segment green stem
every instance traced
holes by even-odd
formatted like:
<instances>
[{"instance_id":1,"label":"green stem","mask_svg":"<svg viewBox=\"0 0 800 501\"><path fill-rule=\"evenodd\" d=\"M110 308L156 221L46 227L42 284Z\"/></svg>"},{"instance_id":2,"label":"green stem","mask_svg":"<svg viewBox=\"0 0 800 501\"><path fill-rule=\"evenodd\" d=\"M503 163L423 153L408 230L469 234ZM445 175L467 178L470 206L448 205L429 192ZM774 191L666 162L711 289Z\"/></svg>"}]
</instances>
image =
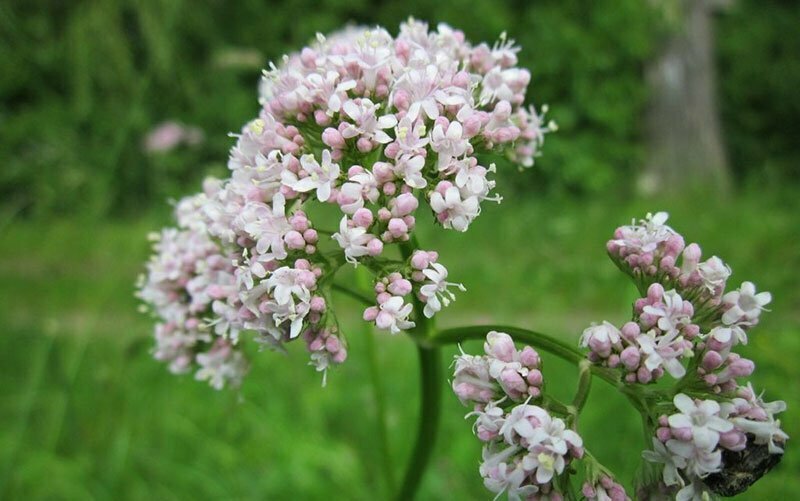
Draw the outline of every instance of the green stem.
<instances>
[{"instance_id":1,"label":"green stem","mask_svg":"<svg viewBox=\"0 0 800 501\"><path fill-rule=\"evenodd\" d=\"M365 341L371 384L376 413L376 421L378 437L378 445L382 459L383 472L388 492L394 492L395 488L393 462L389 445L388 430L387 410L385 394L380 373L375 340L375 334L369 326L364 329Z\"/></svg>"},{"instance_id":2,"label":"green stem","mask_svg":"<svg viewBox=\"0 0 800 501\"><path fill-rule=\"evenodd\" d=\"M416 345L420 362L420 382L422 394L417 437L413 452L410 458L402 486L396 498L399 501L404 501L413 499L432 454L438 429L438 425L441 407L441 383L443 379L441 364L441 353L439 348Z\"/></svg>"},{"instance_id":3,"label":"green stem","mask_svg":"<svg viewBox=\"0 0 800 501\"><path fill-rule=\"evenodd\" d=\"M340 292L368 306L374 305L376 301L361 293L339 284L335 283L331 285L332 290Z\"/></svg>"},{"instance_id":4,"label":"green stem","mask_svg":"<svg viewBox=\"0 0 800 501\"><path fill-rule=\"evenodd\" d=\"M586 358L579 363L579 377L578 388L574 397L572 404L576 411L576 414L579 414L583 408L588 398L590 392L592 379L591 364Z\"/></svg>"},{"instance_id":5,"label":"green stem","mask_svg":"<svg viewBox=\"0 0 800 501\"><path fill-rule=\"evenodd\" d=\"M453 328L440 331L425 342L432 346L440 346L458 343L469 340L484 340L488 331L499 331L507 333L516 340L527 343L536 348L556 356L576 366L580 366L585 357L582 352L561 340L548 335L533 331L516 327L500 325L484 325ZM618 371L594 365L590 365L591 373L618 388L622 386Z\"/></svg>"},{"instance_id":6,"label":"green stem","mask_svg":"<svg viewBox=\"0 0 800 501\"><path fill-rule=\"evenodd\" d=\"M389 442L386 398L383 387L374 332L370 325L364 324L363 332L365 341L372 393L375 404L378 445L387 492L394 492L395 487L393 462ZM334 284L335 289L368 304L372 304L369 299L357 292L345 287ZM362 290L369 285L369 277L363 268L356 271L356 282Z\"/></svg>"}]
</instances>

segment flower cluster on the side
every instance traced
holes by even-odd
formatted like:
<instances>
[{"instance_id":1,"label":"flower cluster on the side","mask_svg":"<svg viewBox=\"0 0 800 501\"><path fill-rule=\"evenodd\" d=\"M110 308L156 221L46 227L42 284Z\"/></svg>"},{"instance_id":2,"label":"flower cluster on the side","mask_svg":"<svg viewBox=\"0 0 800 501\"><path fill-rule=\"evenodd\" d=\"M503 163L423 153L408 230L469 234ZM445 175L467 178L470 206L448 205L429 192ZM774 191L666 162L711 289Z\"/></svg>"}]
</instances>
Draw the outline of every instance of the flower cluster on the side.
<instances>
[{"instance_id":1,"label":"flower cluster on the side","mask_svg":"<svg viewBox=\"0 0 800 501\"><path fill-rule=\"evenodd\" d=\"M499 495L505 492L510 499L561 499L557 478L573 460L583 456L583 441L574 430L568 428L564 419L556 416L541 402L542 384L541 361L537 352L529 345L518 351L508 334L493 331L487 334L483 355L475 356L463 353L456 357L452 386L454 392L464 405L472 406L474 411L467 415L475 418L474 433L484 444L480 469L486 488Z\"/></svg>"},{"instance_id":2,"label":"flower cluster on the side","mask_svg":"<svg viewBox=\"0 0 800 501\"><path fill-rule=\"evenodd\" d=\"M715 255L701 263L701 249L695 242L685 247L683 237L665 224L668 216L665 212L650 214L638 224L618 228L607 246L613 261L632 277L645 296L634 302L634 320L618 328L607 322L586 328L581 339L581 346L589 349L589 359L595 363L622 370L627 383L647 383L657 380L666 372L676 378L683 378L690 371L689 377L698 378L716 393L730 392L736 388L735 378L750 375L755 365L732 351L736 344L747 344L747 331L758 323L759 316L771 299L768 292L757 293L752 282L744 282L739 289L726 292L727 281L731 274L730 267Z\"/></svg>"},{"instance_id":3,"label":"flower cluster on the side","mask_svg":"<svg viewBox=\"0 0 800 501\"><path fill-rule=\"evenodd\" d=\"M493 180L494 164L481 164L481 154L506 154L523 165L531 165L547 132L553 129L534 108L523 108L530 72L517 66L517 47L503 36L495 46L469 44L461 32L441 24L432 32L425 23L409 19L395 38L382 28L346 30L326 38L320 34L315 42L266 71L260 89L261 112L238 133L228 161L229 179L207 181L201 194L178 203L178 218L191 218L191 230L214 245L224 262L225 272L205 277L197 292L209 298L196 312L201 317L192 338L238 346L241 331L252 331L260 344L277 348L298 337L307 340L313 366L322 371L346 359L346 344L330 306L330 291L335 273L343 264L362 265L376 275L377 305L364 313L367 320L394 333L414 327L414 317L431 317L454 300L453 291L464 287L447 281L447 269L437 262L436 253L409 248L420 204L426 202L440 226L464 232L479 213L483 200L499 201ZM339 230L318 228L314 203L335 210ZM400 264L384 255L387 245L402 244L410 259ZM170 255L193 262L192 250L181 247ZM187 327L164 322L162 338ZM158 304L148 291L141 298L156 309L171 306ZM168 354L159 347L157 357L179 358ZM423 311L413 311L417 303Z\"/></svg>"},{"instance_id":4,"label":"flower cluster on the side","mask_svg":"<svg viewBox=\"0 0 800 501\"><path fill-rule=\"evenodd\" d=\"M218 338L206 323L206 318L219 302L236 290L234 271L230 256L201 229L197 228L197 219L188 214L179 214L179 228L167 228L152 236L154 253L147 265L147 273L140 277L137 296L145 302L144 308L156 317L154 358L167 363L171 372L180 374L194 371L197 379L206 380L218 390L226 384L238 385L249 367L240 350L235 345L235 339Z\"/></svg>"},{"instance_id":5,"label":"flower cluster on the side","mask_svg":"<svg viewBox=\"0 0 800 501\"><path fill-rule=\"evenodd\" d=\"M758 448L764 449L763 458L769 463L768 470L776 461L769 456L783 453L782 445L789 438L781 429L775 414L782 412L786 407L784 401L764 402L749 385L737 388L731 399L720 402L709 399L703 400L680 393L674 396L674 413L660 415L652 451L643 451L645 460L663 465L661 491L674 491L678 500L703 499L703 493L716 493L729 495L741 492L750 485L739 479L736 487L728 486L724 480L724 470L736 466L728 463L736 460L738 456L730 454L748 450L752 451ZM758 470L758 464L749 464L749 468Z\"/></svg>"},{"instance_id":6,"label":"flower cluster on the side","mask_svg":"<svg viewBox=\"0 0 800 501\"><path fill-rule=\"evenodd\" d=\"M736 290L726 291L731 268L715 255L701 262L701 248L695 243L685 246L683 237L666 224L668 214L660 212L632 225L618 228L606 247L617 266L631 276L645 297L635 300L633 320L619 328L607 322L584 330L580 345L589 349L588 358L592 363L620 370L623 381L630 384L646 384L659 379L665 372L679 380L670 410L661 409L651 418L658 423L653 451L645 451L645 459L663 464L663 476L655 488L662 492L673 492L680 499L702 498L704 492L721 492L728 488L715 478L736 467L737 458L724 452L739 452L752 447L766 448L765 461L777 461L784 450L779 445L787 439L774 416L786 408L783 402L764 403L749 386L740 386L736 379L752 375L756 364L734 352L735 347L748 341L747 332L758 323L761 312L772 299L768 292L758 293L752 282L745 282ZM740 480L738 488L745 489L748 484Z\"/></svg>"}]
</instances>

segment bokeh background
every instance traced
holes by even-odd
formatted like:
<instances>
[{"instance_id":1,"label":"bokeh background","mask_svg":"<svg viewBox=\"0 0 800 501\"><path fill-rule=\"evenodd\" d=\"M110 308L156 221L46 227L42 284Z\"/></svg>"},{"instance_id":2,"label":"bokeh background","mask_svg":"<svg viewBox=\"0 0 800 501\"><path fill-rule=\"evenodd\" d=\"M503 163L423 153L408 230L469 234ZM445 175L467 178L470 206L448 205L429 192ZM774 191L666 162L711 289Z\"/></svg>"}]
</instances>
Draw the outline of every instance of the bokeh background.
<instances>
[{"instance_id":1,"label":"bokeh background","mask_svg":"<svg viewBox=\"0 0 800 501\"><path fill-rule=\"evenodd\" d=\"M520 173L512 165L500 165L498 190L506 196L502 207L488 206L466 234L438 231L422 223L420 239L440 252L451 273L469 289L437 319L446 326L483 322L515 324L573 339L592 321L624 322L636 291L606 258L604 244L615 227L652 210L669 210L673 227L734 267L733 283L751 279L775 298L743 353L759 364L753 382L771 398L789 402L783 425L795 441L800 435L800 335L800 234L798 190L800 164L800 3L788 0L561 0L513 1L329 0L271 1L103 0L99 1L13 0L0 4L0 460L0 499L382 499L390 496L380 473L371 371L366 356L368 334L358 322L358 307L342 298L351 347L349 363L331 373L325 389L297 345L286 356L253 352L253 370L240 391L215 391L187 377L174 377L150 357L152 321L138 313L133 284L149 252L145 234L169 222L169 200L196 191L207 174L224 175L230 132L257 114L256 87L261 67L314 37L349 23L385 25L392 33L407 15L459 27L471 41L494 41L504 30L522 46L521 63L534 74L529 96L538 104L547 102L561 130L551 135L534 169ZM424 479L419 499L487 499L477 472L481 449L456 399L447 394L433 465ZM378 370L385 393L397 478L410 450L418 405L416 360L410 340L378 334ZM580 426L590 449L625 478L634 471L640 451L638 421L622 399L598 382ZM740 499L793 499L800 490L800 457L790 441L784 462ZM194 141L161 151L146 148L147 134L166 120L196 128ZM547 377L567 395L574 386L573 370L547 358Z\"/></svg>"}]
</instances>

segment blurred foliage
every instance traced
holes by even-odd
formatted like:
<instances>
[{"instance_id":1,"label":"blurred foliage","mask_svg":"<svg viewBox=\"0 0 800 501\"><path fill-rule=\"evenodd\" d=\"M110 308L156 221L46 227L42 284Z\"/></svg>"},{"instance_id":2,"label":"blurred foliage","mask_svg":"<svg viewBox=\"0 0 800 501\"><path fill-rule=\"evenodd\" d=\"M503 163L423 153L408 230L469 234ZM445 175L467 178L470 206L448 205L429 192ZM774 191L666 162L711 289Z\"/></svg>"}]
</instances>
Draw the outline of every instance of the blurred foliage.
<instances>
[{"instance_id":1,"label":"blurred foliage","mask_svg":"<svg viewBox=\"0 0 800 501\"><path fill-rule=\"evenodd\" d=\"M531 69L534 78L529 94L536 104L549 103L561 131L548 137L544 156L529 175L512 183L524 191L626 192L643 160L641 117L648 93L643 83L644 66L669 28L664 12L638 0L537 0L473 0L468 6L453 0L325 0L267 1L259 0L190 2L186 0L87 1L11 0L0 5L0 186L0 203L9 211L42 216L76 212L98 216L134 213L196 189L199 179L210 173L222 174L231 139L225 136L257 113L256 90L260 67L305 44L317 32L332 32L347 23L382 24L392 31L410 14L431 23L446 22L463 30L471 41L493 41L504 30L522 46L521 64ZM800 65L796 59L798 7L794 2L742 0L720 22L722 107L734 165L742 177L768 164L777 175L796 172L800 155L790 126L798 118ZM166 119L202 127L208 140L200 146L147 155L141 142L149 130Z\"/></svg>"},{"instance_id":2,"label":"blurred foliage","mask_svg":"<svg viewBox=\"0 0 800 501\"><path fill-rule=\"evenodd\" d=\"M797 137L800 132L800 16L800 3L795 0L737 0L728 11L719 17L717 28L720 69L720 101L724 132L727 137L730 163L739 178L755 170L775 181L800 178L800 144Z\"/></svg>"}]
</instances>

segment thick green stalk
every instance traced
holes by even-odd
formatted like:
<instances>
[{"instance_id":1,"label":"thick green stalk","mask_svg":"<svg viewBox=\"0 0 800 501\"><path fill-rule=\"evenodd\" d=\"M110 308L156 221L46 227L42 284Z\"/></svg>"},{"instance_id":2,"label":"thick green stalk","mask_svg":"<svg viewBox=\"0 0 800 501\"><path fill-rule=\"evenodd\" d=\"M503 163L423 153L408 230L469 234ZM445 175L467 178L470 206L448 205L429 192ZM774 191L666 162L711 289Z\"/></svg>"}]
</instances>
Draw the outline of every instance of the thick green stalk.
<instances>
[{"instance_id":1,"label":"thick green stalk","mask_svg":"<svg viewBox=\"0 0 800 501\"><path fill-rule=\"evenodd\" d=\"M417 345L420 364L420 371L421 403L419 414L419 422L416 442L407 469L401 489L398 494L396 500L403 501L413 499L429 462L435 444L441 407L441 385L443 378L441 363L441 352L439 348Z\"/></svg>"},{"instance_id":2,"label":"thick green stalk","mask_svg":"<svg viewBox=\"0 0 800 501\"><path fill-rule=\"evenodd\" d=\"M489 331L499 331L507 333L512 336L515 340L527 343L539 350L545 351L579 367L586 356L576 348L555 337L529 330L516 327L501 325L484 325L453 328L440 331L425 341L430 346L440 346L458 343L469 340L484 340ZM618 388L621 384L618 372L602 367L592 365L590 368L592 375L597 376Z\"/></svg>"},{"instance_id":3,"label":"thick green stalk","mask_svg":"<svg viewBox=\"0 0 800 501\"><path fill-rule=\"evenodd\" d=\"M420 379L421 397L417 437L397 499L403 501L413 499L432 455L438 428L441 405L441 386L444 379L441 364L441 352L438 347L430 345L427 341L435 337L435 328L432 320L425 317L423 313L424 306L417 296L413 296L414 315L415 327L408 333L417 344L417 349L420 366ZM404 261L409 260L413 252L419 247L416 239L412 237L411 241L400 243L400 249Z\"/></svg>"},{"instance_id":4,"label":"thick green stalk","mask_svg":"<svg viewBox=\"0 0 800 501\"><path fill-rule=\"evenodd\" d=\"M389 442L386 397L382 381L374 332L370 325L365 324L363 331L368 363L369 374L376 414L376 423L379 452L381 457L383 473L387 492L394 492L395 486L394 467ZM369 277L363 268L356 271L356 281L360 289L366 288L369 284ZM371 304L366 297L361 297L361 293L333 284L335 289L362 301Z\"/></svg>"}]
</instances>

